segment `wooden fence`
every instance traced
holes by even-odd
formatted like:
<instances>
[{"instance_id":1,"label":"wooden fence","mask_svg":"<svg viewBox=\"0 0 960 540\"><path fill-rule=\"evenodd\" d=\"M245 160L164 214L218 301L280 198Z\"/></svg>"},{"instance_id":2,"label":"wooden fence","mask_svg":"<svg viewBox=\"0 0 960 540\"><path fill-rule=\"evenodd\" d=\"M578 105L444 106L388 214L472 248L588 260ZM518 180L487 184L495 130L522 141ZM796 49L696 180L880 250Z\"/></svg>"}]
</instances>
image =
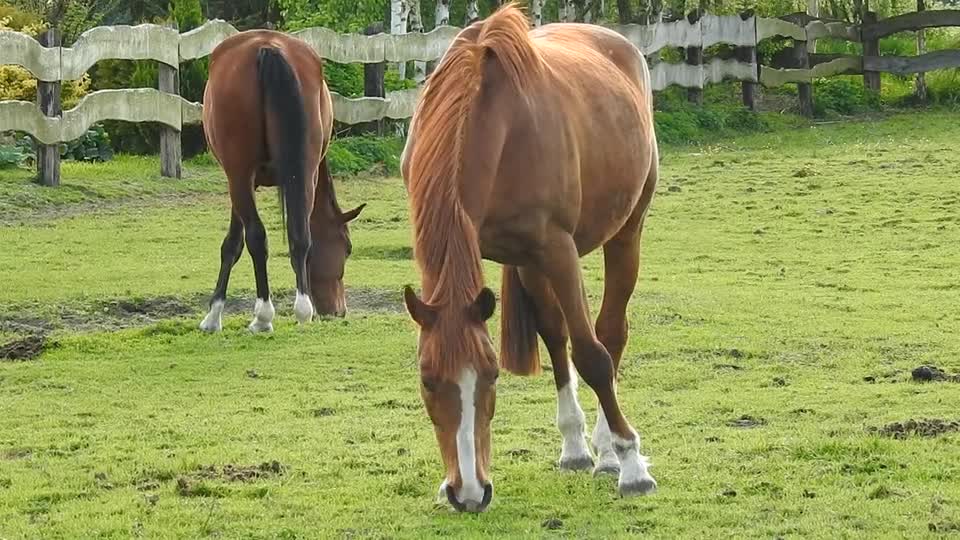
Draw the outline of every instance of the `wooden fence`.
<instances>
[{"instance_id":1,"label":"wooden fence","mask_svg":"<svg viewBox=\"0 0 960 540\"><path fill-rule=\"evenodd\" d=\"M178 96L177 76L180 62L208 56L215 47L238 30L223 21L211 21L199 28L182 34L170 27L154 25L97 27L86 32L70 47L61 47L55 29L37 39L21 33L0 30L0 64L21 65L38 78L38 104L18 101L0 101L0 131L23 131L33 136L41 145L38 158L41 182L50 186L59 183L59 143L79 138L91 125L107 119L135 122L156 122L165 125L161 143L161 171L164 176L180 177L180 131L183 125L200 123L201 105ZM694 13L683 20L646 25L612 25L649 57L668 47L684 49L684 63L653 62L651 72L654 91L673 85L686 87L691 101L700 102L704 85L730 79L742 82L744 104L753 109L756 84L772 87L798 83L801 113L812 114L812 80L840 74L863 74L866 87L879 91L879 72L903 74L960 67L960 50L938 51L914 57L880 57L878 39L897 32L933 27L960 26L960 10L939 10L911 13L879 21L870 13L861 26L801 17L790 20L756 17L749 13L727 16ZM441 57L460 29L444 25L428 33L360 35L343 35L324 28L310 28L293 33L331 62L381 64L385 62L434 61ZM98 90L87 95L72 109L62 112L59 101L60 82L79 79L96 62L107 59L150 60L160 62L158 89ZM386 118L403 119L412 116L419 89L391 92L384 97L347 98L334 93L334 115L339 122L357 124ZM794 40L791 66L781 69L757 64L756 47L762 40L778 36ZM809 55L807 42L825 37L863 43L863 55ZM734 57L703 60L703 49L722 43L736 48Z\"/></svg>"}]
</instances>

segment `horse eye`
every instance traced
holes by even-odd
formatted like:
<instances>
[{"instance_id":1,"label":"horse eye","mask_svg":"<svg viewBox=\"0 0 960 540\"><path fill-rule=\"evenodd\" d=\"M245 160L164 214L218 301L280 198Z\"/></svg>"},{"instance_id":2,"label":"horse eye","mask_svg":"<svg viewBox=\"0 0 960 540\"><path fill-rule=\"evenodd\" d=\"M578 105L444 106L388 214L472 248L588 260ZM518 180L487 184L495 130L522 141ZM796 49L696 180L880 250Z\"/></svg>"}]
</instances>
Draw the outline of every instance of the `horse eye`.
<instances>
[{"instance_id":1,"label":"horse eye","mask_svg":"<svg viewBox=\"0 0 960 540\"><path fill-rule=\"evenodd\" d=\"M436 389L436 382L433 378L427 377L421 377L421 383L427 391L433 393Z\"/></svg>"}]
</instances>

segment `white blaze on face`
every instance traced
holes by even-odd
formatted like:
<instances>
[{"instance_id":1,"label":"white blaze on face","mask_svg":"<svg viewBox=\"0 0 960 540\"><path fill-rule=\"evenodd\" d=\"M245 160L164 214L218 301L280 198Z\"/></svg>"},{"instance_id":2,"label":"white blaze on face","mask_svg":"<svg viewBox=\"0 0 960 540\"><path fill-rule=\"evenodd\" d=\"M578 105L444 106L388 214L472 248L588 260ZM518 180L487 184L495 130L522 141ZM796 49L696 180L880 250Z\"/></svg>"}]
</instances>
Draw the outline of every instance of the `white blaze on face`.
<instances>
[{"instance_id":1,"label":"white blaze on face","mask_svg":"<svg viewBox=\"0 0 960 540\"><path fill-rule=\"evenodd\" d=\"M475 403L477 374L473 368L464 368L458 383L461 401L461 413L460 422L456 437L459 468L462 484L457 497L462 502L480 503L483 498L484 490L479 481L477 474L477 466L475 436L475 426L476 410Z\"/></svg>"}]
</instances>

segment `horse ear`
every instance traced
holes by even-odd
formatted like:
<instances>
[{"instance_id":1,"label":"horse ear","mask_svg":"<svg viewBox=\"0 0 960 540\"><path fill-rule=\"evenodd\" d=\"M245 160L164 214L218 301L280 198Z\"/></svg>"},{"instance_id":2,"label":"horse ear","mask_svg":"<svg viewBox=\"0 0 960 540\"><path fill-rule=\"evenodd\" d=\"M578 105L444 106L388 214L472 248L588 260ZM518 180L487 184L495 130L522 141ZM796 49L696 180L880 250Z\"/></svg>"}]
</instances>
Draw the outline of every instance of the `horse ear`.
<instances>
[{"instance_id":1,"label":"horse ear","mask_svg":"<svg viewBox=\"0 0 960 540\"><path fill-rule=\"evenodd\" d=\"M494 292L486 286L480 292L470 308L472 314L478 321L485 322L493 315L496 305L496 298Z\"/></svg>"},{"instance_id":2,"label":"horse ear","mask_svg":"<svg viewBox=\"0 0 960 540\"><path fill-rule=\"evenodd\" d=\"M363 203L357 207L352 210L342 213L341 214L341 219L343 223L347 223L358 217L361 212L365 207L367 203Z\"/></svg>"},{"instance_id":3,"label":"horse ear","mask_svg":"<svg viewBox=\"0 0 960 540\"><path fill-rule=\"evenodd\" d=\"M436 313L433 308L419 299L413 289L409 285L404 288L404 298L407 310L411 317L421 328L428 329L433 325L436 319Z\"/></svg>"}]
</instances>

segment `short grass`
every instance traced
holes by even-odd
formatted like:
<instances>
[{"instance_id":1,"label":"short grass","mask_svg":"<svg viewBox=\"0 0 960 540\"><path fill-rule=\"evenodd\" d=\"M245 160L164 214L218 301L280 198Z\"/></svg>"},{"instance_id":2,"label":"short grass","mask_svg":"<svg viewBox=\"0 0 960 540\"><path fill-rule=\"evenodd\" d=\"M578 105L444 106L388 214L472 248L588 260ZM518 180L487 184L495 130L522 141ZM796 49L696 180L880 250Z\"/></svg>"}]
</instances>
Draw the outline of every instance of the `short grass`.
<instances>
[{"instance_id":1,"label":"short grass","mask_svg":"<svg viewBox=\"0 0 960 540\"><path fill-rule=\"evenodd\" d=\"M194 329L215 278L228 207L220 174L211 164L189 164L187 180L159 180L155 161L124 158L99 167L65 164L62 190L39 190L4 171L0 185L9 217L0 228L0 338L45 328L58 344L35 360L0 365L0 538L181 537L270 538L564 537L922 537L960 529L960 435L950 432L959 418L960 385L948 382L914 383L909 371L924 363L960 372L960 153L960 114L926 113L782 131L699 147L665 147L662 180L645 233L642 273L629 312L632 329L619 392L627 415L641 434L661 490L646 499L618 499L614 479L558 472L559 437L554 424L555 396L549 372L537 378L501 377L494 431L494 504L483 515L458 515L432 502L442 474L433 434L417 393L414 327L399 307L400 286L416 282L402 183L396 179L345 179L338 187L342 205L370 204L352 229L355 251L346 271L352 306L348 317L298 328L291 322L289 293L283 293L274 336L247 335L246 314L230 316L222 335L202 335ZM271 285L286 292L293 285L272 191L260 196L271 239ZM911 419L944 419L938 436L893 438L872 430ZM595 254L584 259L588 290L595 310L602 286L601 258ZM233 274L231 295L249 301L253 278L246 256ZM579 391L592 426L596 403L585 386ZM496 287L500 273L489 264L487 278Z\"/></svg>"}]
</instances>

